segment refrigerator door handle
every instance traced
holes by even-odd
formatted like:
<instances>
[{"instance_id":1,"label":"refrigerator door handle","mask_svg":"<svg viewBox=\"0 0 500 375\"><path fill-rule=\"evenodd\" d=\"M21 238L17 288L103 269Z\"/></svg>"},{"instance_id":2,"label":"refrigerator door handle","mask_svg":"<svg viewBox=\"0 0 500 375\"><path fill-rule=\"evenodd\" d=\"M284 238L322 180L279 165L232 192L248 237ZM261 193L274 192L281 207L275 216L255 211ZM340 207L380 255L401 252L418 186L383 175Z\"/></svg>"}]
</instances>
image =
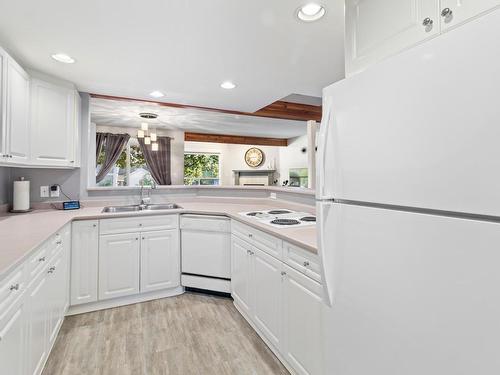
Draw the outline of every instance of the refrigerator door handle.
<instances>
[{"instance_id":1,"label":"refrigerator door handle","mask_svg":"<svg viewBox=\"0 0 500 375\"><path fill-rule=\"evenodd\" d=\"M330 119L331 113L331 100L327 97L324 101L323 105L325 110L320 127L318 147L318 157L317 180L318 194L317 198L320 199L325 196L325 180L326 150L328 135L329 128L331 125Z\"/></svg>"}]
</instances>

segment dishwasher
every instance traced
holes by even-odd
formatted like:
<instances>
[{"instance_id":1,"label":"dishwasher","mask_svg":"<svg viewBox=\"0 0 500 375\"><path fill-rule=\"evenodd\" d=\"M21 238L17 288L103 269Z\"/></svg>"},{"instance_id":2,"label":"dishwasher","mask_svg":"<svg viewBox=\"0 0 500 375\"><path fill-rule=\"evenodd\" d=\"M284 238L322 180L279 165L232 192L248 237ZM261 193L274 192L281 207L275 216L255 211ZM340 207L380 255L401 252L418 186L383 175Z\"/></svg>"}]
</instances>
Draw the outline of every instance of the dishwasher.
<instances>
[{"instance_id":1,"label":"dishwasher","mask_svg":"<svg viewBox=\"0 0 500 375\"><path fill-rule=\"evenodd\" d=\"M182 271L181 284L185 287L227 293L231 292L231 240L230 219L224 216L205 215L186 214L180 216L181 242L181 269Z\"/></svg>"}]
</instances>

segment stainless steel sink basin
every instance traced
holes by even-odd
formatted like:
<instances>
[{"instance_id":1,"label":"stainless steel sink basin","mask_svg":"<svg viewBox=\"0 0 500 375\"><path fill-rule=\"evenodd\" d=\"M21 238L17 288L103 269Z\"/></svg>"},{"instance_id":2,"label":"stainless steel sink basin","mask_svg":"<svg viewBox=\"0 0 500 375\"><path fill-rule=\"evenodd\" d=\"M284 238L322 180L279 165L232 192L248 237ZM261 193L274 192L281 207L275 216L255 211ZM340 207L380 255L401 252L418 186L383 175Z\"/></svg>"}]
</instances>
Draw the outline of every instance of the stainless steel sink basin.
<instances>
[{"instance_id":1,"label":"stainless steel sink basin","mask_svg":"<svg viewBox=\"0 0 500 375\"><path fill-rule=\"evenodd\" d=\"M109 206L105 207L102 211L104 213L118 213L129 212L146 211L163 210L183 208L178 205L174 203L167 203L165 204L159 204L137 205L115 206Z\"/></svg>"}]
</instances>

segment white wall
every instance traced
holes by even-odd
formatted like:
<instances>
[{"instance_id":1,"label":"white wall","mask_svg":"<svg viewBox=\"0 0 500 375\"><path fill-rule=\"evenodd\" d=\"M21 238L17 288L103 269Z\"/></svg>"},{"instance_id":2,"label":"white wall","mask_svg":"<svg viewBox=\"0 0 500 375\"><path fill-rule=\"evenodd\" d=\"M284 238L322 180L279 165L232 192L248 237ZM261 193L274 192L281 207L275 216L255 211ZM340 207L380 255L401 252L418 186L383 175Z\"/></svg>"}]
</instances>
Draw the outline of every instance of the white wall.
<instances>
[{"instance_id":1,"label":"white wall","mask_svg":"<svg viewBox=\"0 0 500 375\"><path fill-rule=\"evenodd\" d=\"M256 146L248 145L228 144L201 142L190 142L188 141L184 143L185 152L216 153L220 154L221 172L221 186L230 186L234 185L233 170L244 169L268 169L268 167L274 163L278 172L280 160L279 155L280 151L280 147L274 146ZM246 151L252 147L256 147L262 150L265 156L264 164L257 168L251 168L245 163L244 156ZM276 177L280 182L280 179L277 172Z\"/></svg>"},{"instance_id":2,"label":"white wall","mask_svg":"<svg viewBox=\"0 0 500 375\"><path fill-rule=\"evenodd\" d=\"M287 147L283 147L279 148L279 163L280 179L279 186L285 180L289 180L289 168L308 168L308 159L307 155L310 150L308 150L304 153L300 150L303 148L307 148L307 142L308 144L307 134L300 137L294 138L289 140Z\"/></svg>"}]
</instances>

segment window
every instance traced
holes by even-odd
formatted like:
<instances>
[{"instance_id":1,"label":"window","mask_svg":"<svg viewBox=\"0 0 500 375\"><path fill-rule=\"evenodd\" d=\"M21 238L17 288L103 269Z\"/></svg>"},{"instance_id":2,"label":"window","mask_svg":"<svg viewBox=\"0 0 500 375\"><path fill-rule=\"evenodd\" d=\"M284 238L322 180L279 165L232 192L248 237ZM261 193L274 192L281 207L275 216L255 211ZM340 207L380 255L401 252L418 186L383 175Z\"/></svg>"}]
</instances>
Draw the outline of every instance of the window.
<instances>
[{"instance_id":1,"label":"window","mask_svg":"<svg viewBox=\"0 0 500 375\"><path fill-rule=\"evenodd\" d=\"M102 187L135 186L139 186L142 180L145 186L152 185L153 180L146 164L145 159L138 142L136 138L130 138L127 144L124 148L120 156L111 171L96 185ZM104 160L105 150L106 145L104 144L97 160L96 173L99 171Z\"/></svg>"},{"instance_id":2,"label":"window","mask_svg":"<svg viewBox=\"0 0 500 375\"><path fill-rule=\"evenodd\" d=\"M184 185L220 185L220 154L196 153L184 153Z\"/></svg>"}]
</instances>

